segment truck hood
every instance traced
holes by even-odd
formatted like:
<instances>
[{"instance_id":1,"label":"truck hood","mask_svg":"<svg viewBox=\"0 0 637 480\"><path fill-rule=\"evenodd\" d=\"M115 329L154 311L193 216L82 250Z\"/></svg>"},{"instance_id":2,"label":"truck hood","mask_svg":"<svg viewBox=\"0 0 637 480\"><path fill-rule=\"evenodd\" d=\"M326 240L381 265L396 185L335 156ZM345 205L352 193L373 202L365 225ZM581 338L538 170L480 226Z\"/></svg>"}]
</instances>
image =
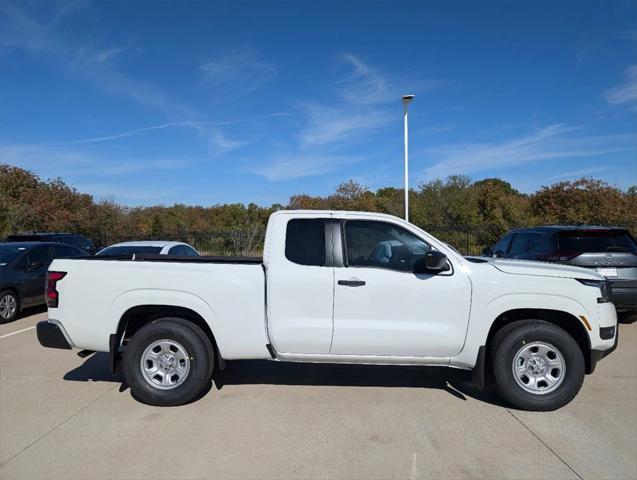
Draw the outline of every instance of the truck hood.
<instances>
[{"instance_id":1,"label":"truck hood","mask_svg":"<svg viewBox=\"0 0 637 480\"><path fill-rule=\"evenodd\" d=\"M490 264L504 273L522 275L546 277L577 278L581 279L604 280L604 277L593 270L579 267L535 261L516 260L508 259L489 259Z\"/></svg>"}]
</instances>

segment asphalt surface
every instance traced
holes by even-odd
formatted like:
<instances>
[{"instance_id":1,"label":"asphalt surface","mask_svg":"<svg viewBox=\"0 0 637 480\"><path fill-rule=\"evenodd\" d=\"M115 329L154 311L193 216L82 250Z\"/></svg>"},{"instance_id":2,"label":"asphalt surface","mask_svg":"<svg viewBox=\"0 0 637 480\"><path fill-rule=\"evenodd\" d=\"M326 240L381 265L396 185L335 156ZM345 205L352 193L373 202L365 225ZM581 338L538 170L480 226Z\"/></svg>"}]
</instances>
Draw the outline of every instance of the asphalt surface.
<instances>
[{"instance_id":1,"label":"asphalt surface","mask_svg":"<svg viewBox=\"0 0 637 480\"><path fill-rule=\"evenodd\" d=\"M574 401L557 412L531 413L507 408L493 395L479 393L472 386L467 372L435 368L419 368L309 365L266 362L230 362L206 396L191 405L173 408L148 407L135 401L117 376L110 375L103 353L82 360L73 352L40 348L32 327L47 314L39 312L0 328L0 479L27 478L361 478L560 478L637 478L637 324L620 326L620 343L616 352L602 361Z\"/></svg>"}]
</instances>

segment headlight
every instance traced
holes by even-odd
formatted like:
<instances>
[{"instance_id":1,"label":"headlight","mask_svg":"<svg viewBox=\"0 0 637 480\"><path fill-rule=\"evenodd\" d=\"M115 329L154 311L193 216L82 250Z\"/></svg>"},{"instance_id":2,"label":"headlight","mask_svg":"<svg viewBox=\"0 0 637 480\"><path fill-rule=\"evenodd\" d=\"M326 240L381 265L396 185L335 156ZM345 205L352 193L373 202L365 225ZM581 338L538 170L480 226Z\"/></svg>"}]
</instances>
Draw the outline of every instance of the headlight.
<instances>
[{"instance_id":1,"label":"headlight","mask_svg":"<svg viewBox=\"0 0 637 480\"><path fill-rule=\"evenodd\" d=\"M611 289L610 282L603 280L596 280L580 279L576 279L581 283L585 285L599 288L601 292L601 297L596 300L600 303L606 303L611 301Z\"/></svg>"}]
</instances>

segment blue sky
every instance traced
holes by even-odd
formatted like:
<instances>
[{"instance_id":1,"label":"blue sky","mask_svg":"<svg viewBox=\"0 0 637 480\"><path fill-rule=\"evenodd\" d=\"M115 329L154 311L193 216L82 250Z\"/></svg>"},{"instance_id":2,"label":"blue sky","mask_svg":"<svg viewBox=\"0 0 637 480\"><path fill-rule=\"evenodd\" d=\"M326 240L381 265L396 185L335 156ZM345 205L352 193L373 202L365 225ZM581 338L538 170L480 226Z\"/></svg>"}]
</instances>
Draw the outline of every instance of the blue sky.
<instances>
[{"instance_id":1,"label":"blue sky","mask_svg":"<svg viewBox=\"0 0 637 480\"><path fill-rule=\"evenodd\" d=\"M410 173L412 184L462 173L475 179L498 176L527 193L544 184L591 175L624 188L637 183L637 3L616 1L462 2L194 2L57 2L47 1L18 2L0 1L0 162L26 167L46 179L59 176L82 191L131 205L184 203L206 205L235 202L284 203L294 193L325 194L350 177L372 188L401 185L403 155L401 95L417 94L410 108Z\"/></svg>"}]
</instances>

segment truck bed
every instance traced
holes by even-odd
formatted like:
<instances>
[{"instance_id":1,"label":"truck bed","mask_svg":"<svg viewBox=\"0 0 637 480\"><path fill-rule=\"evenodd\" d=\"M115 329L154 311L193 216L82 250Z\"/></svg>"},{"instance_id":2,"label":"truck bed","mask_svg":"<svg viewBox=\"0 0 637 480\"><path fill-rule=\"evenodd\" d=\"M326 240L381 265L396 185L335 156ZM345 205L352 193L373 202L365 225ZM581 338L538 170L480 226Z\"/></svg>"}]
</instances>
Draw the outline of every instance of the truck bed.
<instances>
[{"instance_id":1,"label":"truck bed","mask_svg":"<svg viewBox=\"0 0 637 480\"><path fill-rule=\"evenodd\" d=\"M73 260L80 260L85 261L89 260L110 261L163 262L196 263L210 263L233 264L256 264L258 265L263 263L263 257L224 256L182 256L154 254L133 254L134 255L98 256L74 257Z\"/></svg>"},{"instance_id":2,"label":"truck bed","mask_svg":"<svg viewBox=\"0 0 637 480\"><path fill-rule=\"evenodd\" d=\"M129 310L139 305L169 305L191 311L206 321L214 332L224 358L270 358L266 346L268 342L265 332L265 272L260 258L236 257L205 257L189 256L179 257L151 254L117 257L81 257L77 259L55 259L49 270L67 273L58 284L59 307L49 309L49 319L62 321L73 344L94 351L109 351L109 336L117 332L121 321Z\"/></svg>"}]
</instances>

